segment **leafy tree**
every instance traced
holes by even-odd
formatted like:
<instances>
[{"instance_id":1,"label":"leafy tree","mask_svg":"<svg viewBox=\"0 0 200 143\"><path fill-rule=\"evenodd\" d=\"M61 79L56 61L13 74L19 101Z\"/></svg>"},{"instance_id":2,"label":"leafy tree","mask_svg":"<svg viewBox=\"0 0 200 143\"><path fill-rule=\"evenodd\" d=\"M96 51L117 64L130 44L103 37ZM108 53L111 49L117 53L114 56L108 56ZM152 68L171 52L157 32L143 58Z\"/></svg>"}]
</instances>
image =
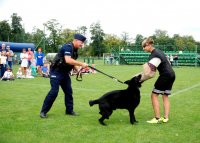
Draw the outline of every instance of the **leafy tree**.
<instances>
[{"instance_id":1,"label":"leafy tree","mask_svg":"<svg viewBox=\"0 0 200 143\"><path fill-rule=\"evenodd\" d=\"M163 30L161 30L157 29L156 31L155 29L155 34L152 36L155 36L155 43L159 44L160 45L166 45L169 39L169 37L167 33L167 31Z\"/></svg>"},{"instance_id":2,"label":"leafy tree","mask_svg":"<svg viewBox=\"0 0 200 143\"><path fill-rule=\"evenodd\" d=\"M81 26L77 28L76 32L80 34L86 35L87 29L87 27L85 26Z\"/></svg>"},{"instance_id":3,"label":"leafy tree","mask_svg":"<svg viewBox=\"0 0 200 143\"><path fill-rule=\"evenodd\" d=\"M142 50L142 49L141 45L143 40L144 40L144 37L142 35L138 34L137 34L135 39L135 43L134 50Z\"/></svg>"},{"instance_id":4,"label":"leafy tree","mask_svg":"<svg viewBox=\"0 0 200 143\"><path fill-rule=\"evenodd\" d=\"M46 47L46 45L45 45L44 44L46 39L45 40L45 35L44 31L38 28L34 27L33 29L32 36L32 41L36 46L36 48L40 47L44 48L44 46Z\"/></svg>"},{"instance_id":5,"label":"leafy tree","mask_svg":"<svg viewBox=\"0 0 200 143\"><path fill-rule=\"evenodd\" d=\"M105 52L107 53L114 52L112 51L118 52L119 50L119 48L121 44L122 40L118 37L116 35L106 34L105 35L105 41L104 39L103 43L105 46L106 47Z\"/></svg>"},{"instance_id":6,"label":"leafy tree","mask_svg":"<svg viewBox=\"0 0 200 143\"><path fill-rule=\"evenodd\" d=\"M8 20L2 20L4 21L0 21L0 41L9 41L10 36L11 28L8 22L6 21Z\"/></svg>"},{"instance_id":7,"label":"leafy tree","mask_svg":"<svg viewBox=\"0 0 200 143\"><path fill-rule=\"evenodd\" d=\"M67 43L73 40L73 37L75 33L75 31L67 28L63 30L60 34L61 44L66 43Z\"/></svg>"},{"instance_id":8,"label":"leafy tree","mask_svg":"<svg viewBox=\"0 0 200 143\"><path fill-rule=\"evenodd\" d=\"M46 49L48 50L46 51L57 52L59 47L58 47L61 43L60 34L62 30L62 26L60 25L56 19L52 19L48 21L46 21L48 22L43 25L48 28L46 29L51 32L50 33L50 34L48 38L47 39L47 45L48 45Z\"/></svg>"},{"instance_id":9,"label":"leafy tree","mask_svg":"<svg viewBox=\"0 0 200 143\"><path fill-rule=\"evenodd\" d=\"M174 40L175 43L174 43L177 48L176 50L178 51L182 51L184 47L184 39L183 41L182 37L176 37Z\"/></svg>"},{"instance_id":10,"label":"leafy tree","mask_svg":"<svg viewBox=\"0 0 200 143\"><path fill-rule=\"evenodd\" d=\"M122 46L126 46L125 47L128 45L129 35L127 32L123 32L121 35L122 39Z\"/></svg>"},{"instance_id":11,"label":"leafy tree","mask_svg":"<svg viewBox=\"0 0 200 143\"><path fill-rule=\"evenodd\" d=\"M33 43L33 35L32 34L28 32L29 33L25 33L23 42L28 43Z\"/></svg>"},{"instance_id":12,"label":"leafy tree","mask_svg":"<svg viewBox=\"0 0 200 143\"><path fill-rule=\"evenodd\" d=\"M102 28L101 27L100 23L98 21L97 23L93 23L90 27L91 37L91 45L93 48L93 50L92 55L94 56L98 56L98 57L102 56L102 54L104 51L104 47L103 42L105 34L104 33Z\"/></svg>"},{"instance_id":13,"label":"leafy tree","mask_svg":"<svg viewBox=\"0 0 200 143\"><path fill-rule=\"evenodd\" d=\"M24 33L22 32L24 32L22 27L21 20L22 22L22 18L21 17L16 14L18 13L13 13L11 16L12 21L11 26L11 31L12 35L11 36L11 40L14 42L22 42L23 38L24 34L23 36Z\"/></svg>"},{"instance_id":14,"label":"leafy tree","mask_svg":"<svg viewBox=\"0 0 200 143\"><path fill-rule=\"evenodd\" d=\"M195 51L196 45L194 38L191 36L183 36L183 39L185 46L184 50Z\"/></svg>"}]
</instances>

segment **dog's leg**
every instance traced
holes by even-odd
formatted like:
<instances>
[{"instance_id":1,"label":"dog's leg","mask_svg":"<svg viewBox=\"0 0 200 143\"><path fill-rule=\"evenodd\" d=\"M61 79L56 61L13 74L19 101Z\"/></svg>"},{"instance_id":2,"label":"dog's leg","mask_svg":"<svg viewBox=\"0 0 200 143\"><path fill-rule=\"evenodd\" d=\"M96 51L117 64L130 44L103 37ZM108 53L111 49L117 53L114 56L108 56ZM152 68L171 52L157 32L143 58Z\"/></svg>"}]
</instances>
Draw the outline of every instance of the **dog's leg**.
<instances>
[{"instance_id":1,"label":"dog's leg","mask_svg":"<svg viewBox=\"0 0 200 143\"><path fill-rule=\"evenodd\" d=\"M132 124L134 124L134 122L137 122L135 118L134 111L135 110L131 111L133 110L129 110L130 122Z\"/></svg>"},{"instance_id":2,"label":"dog's leg","mask_svg":"<svg viewBox=\"0 0 200 143\"><path fill-rule=\"evenodd\" d=\"M133 113L133 120L135 123L139 123L138 122L135 117L134 112Z\"/></svg>"},{"instance_id":3,"label":"dog's leg","mask_svg":"<svg viewBox=\"0 0 200 143\"><path fill-rule=\"evenodd\" d=\"M107 125L103 122L105 118L103 115L99 120L100 124L105 126Z\"/></svg>"},{"instance_id":4,"label":"dog's leg","mask_svg":"<svg viewBox=\"0 0 200 143\"><path fill-rule=\"evenodd\" d=\"M134 124L133 113L130 111L129 110L130 122L132 124Z\"/></svg>"},{"instance_id":5,"label":"dog's leg","mask_svg":"<svg viewBox=\"0 0 200 143\"><path fill-rule=\"evenodd\" d=\"M94 106L92 105L97 104L100 102L97 100L90 100L89 103L90 106Z\"/></svg>"}]
</instances>

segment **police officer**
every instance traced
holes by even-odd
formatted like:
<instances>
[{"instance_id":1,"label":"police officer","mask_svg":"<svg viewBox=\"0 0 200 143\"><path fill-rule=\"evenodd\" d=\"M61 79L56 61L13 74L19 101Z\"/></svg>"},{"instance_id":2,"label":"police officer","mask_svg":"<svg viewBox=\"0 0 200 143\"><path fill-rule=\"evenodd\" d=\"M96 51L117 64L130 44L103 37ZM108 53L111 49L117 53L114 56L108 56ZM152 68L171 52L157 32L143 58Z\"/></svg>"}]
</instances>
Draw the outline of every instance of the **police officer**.
<instances>
[{"instance_id":1,"label":"police officer","mask_svg":"<svg viewBox=\"0 0 200 143\"><path fill-rule=\"evenodd\" d=\"M69 76L70 71L74 68L76 69L76 66L80 66L84 68L89 66L88 65L88 64L81 62L77 61L78 55L78 49L82 47L86 39L87 38L80 34L75 34L72 42L65 44L64 44L55 57L51 64L50 71L50 80L51 88L45 99L40 113L40 117L43 118L47 118L47 112L49 111L53 104L58 94L59 90L59 85L60 85L65 95L65 100L66 112L64 112L68 115L75 115L73 116L79 115L73 111L73 100L71 83L70 74Z\"/></svg>"}]
</instances>

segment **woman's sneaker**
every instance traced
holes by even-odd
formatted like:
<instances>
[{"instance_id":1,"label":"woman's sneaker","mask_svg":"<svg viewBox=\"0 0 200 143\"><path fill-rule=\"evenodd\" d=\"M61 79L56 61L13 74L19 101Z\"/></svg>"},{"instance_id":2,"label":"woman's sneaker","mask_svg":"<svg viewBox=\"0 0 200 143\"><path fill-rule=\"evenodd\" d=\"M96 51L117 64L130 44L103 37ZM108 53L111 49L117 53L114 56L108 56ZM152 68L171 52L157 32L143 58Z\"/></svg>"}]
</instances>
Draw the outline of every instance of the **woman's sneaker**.
<instances>
[{"instance_id":1,"label":"woman's sneaker","mask_svg":"<svg viewBox=\"0 0 200 143\"><path fill-rule=\"evenodd\" d=\"M152 124L162 123L163 121L160 117L158 120L155 116L154 118L146 122L149 123L154 123Z\"/></svg>"},{"instance_id":2,"label":"woman's sneaker","mask_svg":"<svg viewBox=\"0 0 200 143\"><path fill-rule=\"evenodd\" d=\"M163 117L159 118L161 119L163 123L166 123L170 120L167 118Z\"/></svg>"}]
</instances>

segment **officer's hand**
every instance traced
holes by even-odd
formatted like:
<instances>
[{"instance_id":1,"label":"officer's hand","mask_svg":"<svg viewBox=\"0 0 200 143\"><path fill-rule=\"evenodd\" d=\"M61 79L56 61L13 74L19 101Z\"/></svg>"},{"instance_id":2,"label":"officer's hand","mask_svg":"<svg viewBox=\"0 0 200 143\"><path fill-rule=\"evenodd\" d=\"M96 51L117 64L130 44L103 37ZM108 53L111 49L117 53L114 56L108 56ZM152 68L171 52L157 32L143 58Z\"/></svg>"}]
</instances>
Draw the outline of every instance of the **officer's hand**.
<instances>
[{"instance_id":1,"label":"officer's hand","mask_svg":"<svg viewBox=\"0 0 200 143\"><path fill-rule=\"evenodd\" d=\"M82 63L82 67L84 68L88 67L88 64L86 63Z\"/></svg>"}]
</instances>

